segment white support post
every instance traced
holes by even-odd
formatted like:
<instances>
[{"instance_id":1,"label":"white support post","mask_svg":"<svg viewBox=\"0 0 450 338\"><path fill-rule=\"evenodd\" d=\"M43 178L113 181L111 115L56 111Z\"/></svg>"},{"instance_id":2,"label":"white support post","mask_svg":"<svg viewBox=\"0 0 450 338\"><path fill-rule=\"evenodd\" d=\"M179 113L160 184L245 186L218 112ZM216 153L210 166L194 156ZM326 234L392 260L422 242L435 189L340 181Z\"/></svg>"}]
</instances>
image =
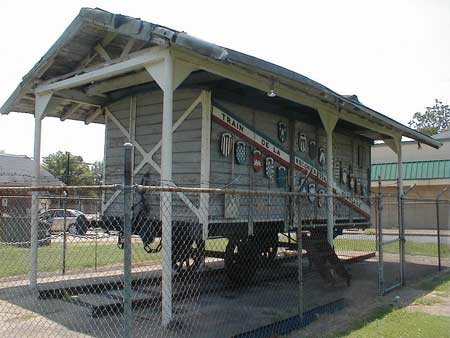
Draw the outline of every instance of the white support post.
<instances>
[{"instance_id":1,"label":"white support post","mask_svg":"<svg viewBox=\"0 0 450 338\"><path fill-rule=\"evenodd\" d=\"M333 172L334 168L333 161L333 131L335 127L339 117L327 112L319 111L319 114L326 132L327 136L326 158L327 168L327 194L329 195L327 199L327 239L331 246L333 246L334 232L334 202L333 198L334 176Z\"/></svg>"},{"instance_id":2,"label":"white support post","mask_svg":"<svg viewBox=\"0 0 450 338\"><path fill-rule=\"evenodd\" d=\"M403 202L404 193L403 184L402 156L401 136L395 139L395 141L397 148L397 161L398 189L399 199L398 206L399 210L398 214L399 228L399 238L400 242L399 246L400 250L400 281L401 285L405 285L405 232L404 225Z\"/></svg>"},{"instance_id":3,"label":"white support post","mask_svg":"<svg viewBox=\"0 0 450 338\"><path fill-rule=\"evenodd\" d=\"M399 240L400 262L400 284L405 286L405 241L406 243L405 236L403 208L403 199L404 195L403 182L402 157L402 146L401 141L402 135L397 135L391 139L383 141L397 154L397 169L398 197L398 212L399 234Z\"/></svg>"},{"instance_id":4,"label":"white support post","mask_svg":"<svg viewBox=\"0 0 450 338\"><path fill-rule=\"evenodd\" d=\"M201 188L209 188L210 174L210 152L211 120L211 93L203 90L202 95L202 125L201 148L201 162L200 185ZM206 241L208 237L209 205L209 194L203 193L200 196L200 210L203 238Z\"/></svg>"},{"instance_id":5,"label":"white support post","mask_svg":"<svg viewBox=\"0 0 450 338\"><path fill-rule=\"evenodd\" d=\"M52 95L50 94L41 96L36 94L35 103L35 120L34 143L33 182L33 186L38 186L40 183L40 167L41 145L41 138L42 120L44 116L44 113ZM33 290L37 288L38 262L38 241L39 205L38 192L33 191L32 196L31 222L30 237L30 286Z\"/></svg>"},{"instance_id":6,"label":"white support post","mask_svg":"<svg viewBox=\"0 0 450 338\"><path fill-rule=\"evenodd\" d=\"M162 243L163 247L162 254L162 323L165 328L170 324L173 315L172 302L172 196L170 192L162 192L160 204L162 225ZM162 129L161 166L161 186L172 186L172 144L173 104L173 59L169 56L165 58L163 65L163 79L159 83L163 90L163 106Z\"/></svg>"},{"instance_id":7,"label":"white support post","mask_svg":"<svg viewBox=\"0 0 450 338\"><path fill-rule=\"evenodd\" d=\"M130 99L130 110L129 131L129 141L132 145L136 143L136 139L135 135L136 131L136 121L137 101L137 97L133 95ZM134 171L135 163L135 154L134 147L132 152L131 159L131 166L132 170L131 177L132 183L130 184L134 184L134 179L135 175Z\"/></svg>"},{"instance_id":8,"label":"white support post","mask_svg":"<svg viewBox=\"0 0 450 338\"><path fill-rule=\"evenodd\" d=\"M172 179L172 147L173 143L172 139L173 133L173 96L175 88L194 70L193 66L176 63L173 57L168 53L162 62L154 63L144 66L163 91L163 105L162 128L161 153L161 168L160 172L161 186L169 187L174 186ZM172 291L173 287L172 278L172 196L170 192L162 192L160 196L160 210L162 226L162 326L168 327L173 317L172 298Z\"/></svg>"},{"instance_id":9,"label":"white support post","mask_svg":"<svg viewBox=\"0 0 450 338\"><path fill-rule=\"evenodd\" d=\"M334 181L333 168L333 131L327 133L327 148L326 152L327 172L327 193L332 196L333 192L333 185ZM327 238L329 243L333 246L334 230L334 204L333 197L329 195L328 199L327 210Z\"/></svg>"},{"instance_id":10,"label":"white support post","mask_svg":"<svg viewBox=\"0 0 450 338\"><path fill-rule=\"evenodd\" d=\"M163 255L162 280L162 323L164 327L168 326L172 319L173 312L172 305L172 196L170 192L163 192L161 198L162 234ZM172 145L173 103L173 61L171 57L167 57L164 61L164 77L165 83L163 97L162 135L161 162L161 186L172 186Z\"/></svg>"}]
</instances>

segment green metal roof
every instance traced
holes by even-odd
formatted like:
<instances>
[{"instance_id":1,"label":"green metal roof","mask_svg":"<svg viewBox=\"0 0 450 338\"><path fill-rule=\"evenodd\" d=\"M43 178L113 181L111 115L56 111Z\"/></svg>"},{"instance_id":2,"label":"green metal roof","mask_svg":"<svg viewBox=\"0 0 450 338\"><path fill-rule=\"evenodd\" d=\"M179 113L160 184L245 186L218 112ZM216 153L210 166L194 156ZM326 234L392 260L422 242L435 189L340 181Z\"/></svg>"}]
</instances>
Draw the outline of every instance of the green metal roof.
<instances>
[{"instance_id":1,"label":"green metal roof","mask_svg":"<svg viewBox=\"0 0 450 338\"><path fill-rule=\"evenodd\" d=\"M431 161L423 161L403 162L403 179L406 180L435 179L441 179L450 178L450 160L433 160ZM379 177L383 180L397 180L397 163L379 163L371 165L371 180L376 181Z\"/></svg>"}]
</instances>

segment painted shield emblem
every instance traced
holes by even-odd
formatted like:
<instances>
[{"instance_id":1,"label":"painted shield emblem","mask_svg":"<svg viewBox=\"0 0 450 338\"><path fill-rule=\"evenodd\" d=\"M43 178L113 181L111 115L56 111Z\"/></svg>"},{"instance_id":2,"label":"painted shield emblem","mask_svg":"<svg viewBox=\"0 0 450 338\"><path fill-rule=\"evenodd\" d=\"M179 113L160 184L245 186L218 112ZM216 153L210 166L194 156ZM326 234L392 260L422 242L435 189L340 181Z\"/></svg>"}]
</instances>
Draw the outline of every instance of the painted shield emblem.
<instances>
[{"instance_id":1,"label":"painted shield emblem","mask_svg":"<svg viewBox=\"0 0 450 338\"><path fill-rule=\"evenodd\" d=\"M274 178L275 170L274 165L274 161L272 157L266 157L265 162L265 173L267 177L271 180Z\"/></svg>"},{"instance_id":2,"label":"painted shield emblem","mask_svg":"<svg viewBox=\"0 0 450 338\"><path fill-rule=\"evenodd\" d=\"M220 145L220 149L223 156L228 157L230 156L232 149L232 134L228 133L222 133L221 138Z\"/></svg>"},{"instance_id":3,"label":"painted shield emblem","mask_svg":"<svg viewBox=\"0 0 450 338\"><path fill-rule=\"evenodd\" d=\"M348 172L346 168L342 168L341 171L341 180L342 184L347 185L348 183Z\"/></svg>"},{"instance_id":4,"label":"painted shield emblem","mask_svg":"<svg viewBox=\"0 0 450 338\"><path fill-rule=\"evenodd\" d=\"M262 154L259 150L255 149L253 152L252 157L252 165L255 172L259 172L262 168L263 167L262 162Z\"/></svg>"},{"instance_id":5,"label":"painted shield emblem","mask_svg":"<svg viewBox=\"0 0 450 338\"><path fill-rule=\"evenodd\" d=\"M316 150L317 152L316 145L316 141L314 140L310 140L308 144L308 153L311 160L314 160L316 156Z\"/></svg>"},{"instance_id":6,"label":"painted shield emblem","mask_svg":"<svg viewBox=\"0 0 450 338\"><path fill-rule=\"evenodd\" d=\"M308 193L311 195L308 195L308 198L311 203L313 203L314 202L316 198L315 193L316 195L316 187L315 183L310 183L308 186Z\"/></svg>"},{"instance_id":7,"label":"painted shield emblem","mask_svg":"<svg viewBox=\"0 0 450 338\"><path fill-rule=\"evenodd\" d=\"M364 196L365 194L365 188L362 182L359 182L359 194Z\"/></svg>"},{"instance_id":8,"label":"painted shield emblem","mask_svg":"<svg viewBox=\"0 0 450 338\"><path fill-rule=\"evenodd\" d=\"M279 121L278 124L278 137L281 143L283 143L286 141L287 135L287 125L285 122L281 121Z\"/></svg>"},{"instance_id":9,"label":"painted shield emblem","mask_svg":"<svg viewBox=\"0 0 450 338\"><path fill-rule=\"evenodd\" d=\"M351 190L353 191L355 190L356 182L355 176L352 174L350 174L349 177L349 185Z\"/></svg>"},{"instance_id":10,"label":"painted shield emblem","mask_svg":"<svg viewBox=\"0 0 450 338\"><path fill-rule=\"evenodd\" d=\"M306 150L306 145L307 139L306 134L302 133L298 133L298 148L300 152L305 152Z\"/></svg>"},{"instance_id":11,"label":"painted shield emblem","mask_svg":"<svg viewBox=\"0 0 450 338\"><path fill-rule=\"evenodd\" d=\"M324 196L319 196L318 199L318 207L321 208L325 205L325 202L326 200ZM320 189L318 192L319 195L321 195L325 194L325 190L324 189Z\"/></svg>"},{"instance_id":12,"label":"painted shield emblem","mask_svg":"<svg viewBox=\"0 0 450 338\"><path fill-rule=\"evenodd\" d=\"M346 168L342 168L342 184L347 185L348 185L348 172Z\"/></svg>"},{"instance_id":13,"label":"painted shield emblem","mask_svg":"<svg viewBox=\"0 0 450 338\"><path fill-rule=\"evenodd\" d=\"M286 167L282 166L279 166L277 169L277 178L278 186L285 189L286 187Z\"/></svg>"},{"instance_id":14,"label":"painted shield emblem","mask_svg":"<svg viewBox=\"0 0 450 338\"><path fill-rule=\"evenodd\" d=\"M301 193L307 193L308 191L308 189L305 178L304 177L300 177L298 181L298 191Z\"/></svg>"},{"instance_id":15,"label":"painted shield emblem","mask_svg":"<svg viewBox=\"0 0 450 338\"><path fill-rule=\"evenodd\" d=\"M244 164L247 162L248 154L247 144L246 143L241 141L237 141L235 144L235 154L236 162L239 164Z\"/></svg>"},{"instance_id":16,"label":"painted shield emblem","mask_svg":"<svg viewBox=\"0 0 450 338\"><path fill-rule=\"evenodd\" d=\"M321 166L324 166L325 164L326 158L325 153L325 149L323 147L319 147L318 157L318 161Z\"/></svg>"}]
</instances>

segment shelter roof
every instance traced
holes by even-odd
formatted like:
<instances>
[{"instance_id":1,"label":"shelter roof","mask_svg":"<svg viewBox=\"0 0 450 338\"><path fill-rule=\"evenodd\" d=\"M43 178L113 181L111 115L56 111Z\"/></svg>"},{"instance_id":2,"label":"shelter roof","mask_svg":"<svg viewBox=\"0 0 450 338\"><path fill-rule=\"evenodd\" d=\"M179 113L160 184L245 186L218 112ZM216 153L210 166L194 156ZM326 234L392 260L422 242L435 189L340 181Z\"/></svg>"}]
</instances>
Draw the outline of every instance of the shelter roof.
<instances>
[{"instance_id":1,"label":"shelter roof","mask_svg":"<svg viewBox=\"0 0 450 338\"><path fill-rule=\"evenodd\" d=\"M38 85L79 75L117 60L123 59L135 52L154 46L168 46L187 51L195 55L219 62L226 66L233 65L273 80L274 84L282 82L298 91L339 110L348 110L360 119L369 120L373 123L434 147L440 147L439 142L392 119L363 105L355 95L347 96L339 94L321 84L293 71L255 57L196 38L186 33L124 15L111 13L100 9L83 8L67 29L25 77L0 110L3 115L12 111L28 113L34 113L34 90ZM66 90L55 93L49 106L48 116L73 119L100 123L104 122L100 114L95 114L98 108L107 105L127 93L115 90L99 92L100 84L88 84L78 90ZM121 77L121 83L128 83L133 86L146 85L153 80L146 74L133 72L133 79ZM192 83L217 80L217 77L196 74L197 79L191 79ZM373 139L382 139L383 135L373 131L360 134Z\"/></svg>"}]
</instances>

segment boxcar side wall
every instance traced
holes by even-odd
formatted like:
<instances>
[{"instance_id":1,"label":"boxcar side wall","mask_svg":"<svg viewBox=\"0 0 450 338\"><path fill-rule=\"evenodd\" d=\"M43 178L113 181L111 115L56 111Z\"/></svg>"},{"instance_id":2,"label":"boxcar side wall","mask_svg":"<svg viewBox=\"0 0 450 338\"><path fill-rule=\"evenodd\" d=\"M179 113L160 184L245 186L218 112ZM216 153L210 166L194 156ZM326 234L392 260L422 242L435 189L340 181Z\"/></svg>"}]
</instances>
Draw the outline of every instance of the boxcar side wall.
<instances>
[{"instance_id":1,"label":"boxcar side wall","mask_svg":"<svg viewBox=\"0 0 450 338\"><path fill-rule=\"evenodd\" d=\"M214 99L213 106L218 109L213 113L211 139L211 186L222 188L281 191L290 191L290 173L288 161L292 158L300 159L317 170L318 176L326 178L326 163L320 160L326 153L326 135L322 125L312 124L297 120L293 131L288 129L290 122L287 117L229 102L223 99ZM371 141L347 130L337 128L333 135L334 173L335 185L342 194L368 195L370 187L369 173ZM249 209L253 208L254 219L286 219L289 214L287 209L288 203L286 199L273 198L260 203L246 199L218 202L212 208L211 217L219 219L223 217L234 218L233 214L226 215L227 202L240 206L239 215L246 215L250 213ZM321 184L306 172L295 169L293 191L299 191L317 193L326 192L326 184ZM321 199L314 199L301 206L305 214L312 220L326 220L326 203ZM339 200L335 204L335 214L338 221L352 221L356 219L368 218ZM266 157L271 157L274 161L274 175L270 180L266 172ZM255 150L261 150L261 168L255 169L252 156ZM238 161L237 146L240 141L247 145L245 156ZM231 135L232 148L230 154L224 154L224 144ZM289 145L290 133L294 133L294 139L292 153ZM280 135L280 125L286 129L284 137Z\"/></svg>"},{"instance_id":2,"label":"boxcar side wall","mask_svg":"<svg viewBox=\"0 0 450 338\"><path fill-rule=\"evenodd\" d=\"M291 158L311 169L311 173L298 168L294 171L293 190L316 193L326 192L326 163L319 160L325 156L326 135L321 123L307 123L304 118L294 121L294 131L288 117L218 98L212 97L210 168L209 187L250 190L290 191L291 177L289 162ZM159 172L150 164L140 165L143 158L142 151L149 153L161 140L162 105L163 97L160 90L129 97L115 103L109 107L110 116L106 116L105 180L106 184L121 184L123 175L123 144L130 141L130 135L142 150L135 146L135 183L160 185ZM334 133L334 175L335 185L341 193L368 194L370 185L369 176L371 141L346 130L337 128ZM202 120L202 108L200 103L173 132L173 181L178 186L200 187ZM260 197L256 200L248 197L239 197L210 196L209 219L214 222L256 220L289 220L289 202L288 198ZM201 95L201 90L182 89L174 92L174 124ZM198 195L186 196L192 204L190 211L179 195L174 197L174 217L197 219L192 209L199 207ZM326 204L323 199L313 199L302 206L310 219L326 219ZM349 207L348 203L337 202L335 208L337 219L353 220L362 218L357 209ZM108 214L119 214L122 207L122 197L107 193ZM152 216L158 219L160 210L158 194L146 194ZM239 122L235 129L230 128L217 117L217 108ZM160 149L151 158L160 167ZM260 150L259 164L254 165L254 150ZM273 161L272 171L268 170L266 161L269 156ZM238 131L243 125L250 135L243 135ZM290 137L294 137L293 150L289 147ZM269 180L268 171L274 174ZM133 123L133 111L136 118ZM261 141L266 145L261 147Z\"/></svg>"},{"instance_id":3,"label":"boxcar side wall","mask_svg":"<svg viewBox=\"0 0 450 338\"><path fill-rule=\"evenodd\" d=\"M161 91L135 95L136 108L135 126L134 130L130 130L133 107L133 97L129 97L115 103L108 108L116 120L107 117L107 146L105 152L105 183L110 184L121 184L123 179L124 153L123 143L132 141L123 133L124 128L131 135L135 134L135 141L147 154L161 141L162 131L162 114L163 96ZM201 126L202 110L200 103L185 119L173 133L173 180L176 185L198 187L200 183ZM174 123L179 119L201 94L201 90L175 90L174 95ZM138 184L160 185L160 174L151 164L147 163L135 174L134 182ZM108 194L104 200L111 202L108 208L108 214L114 214L122 209L122 198L118 196L111 200L113 194ZM150 205L152 216L159 217L159 194L146 194L146 198ZM136 171L143 159L143 154L135 147L134 167ZM160 147L151 158L160 168ZM174 198L174 204L185 205L179 198ZM198 201L193 199L192 204L198 206ZM119 127L117 122L121 124L123 128Z\"/></svg>"}]
</instances>

